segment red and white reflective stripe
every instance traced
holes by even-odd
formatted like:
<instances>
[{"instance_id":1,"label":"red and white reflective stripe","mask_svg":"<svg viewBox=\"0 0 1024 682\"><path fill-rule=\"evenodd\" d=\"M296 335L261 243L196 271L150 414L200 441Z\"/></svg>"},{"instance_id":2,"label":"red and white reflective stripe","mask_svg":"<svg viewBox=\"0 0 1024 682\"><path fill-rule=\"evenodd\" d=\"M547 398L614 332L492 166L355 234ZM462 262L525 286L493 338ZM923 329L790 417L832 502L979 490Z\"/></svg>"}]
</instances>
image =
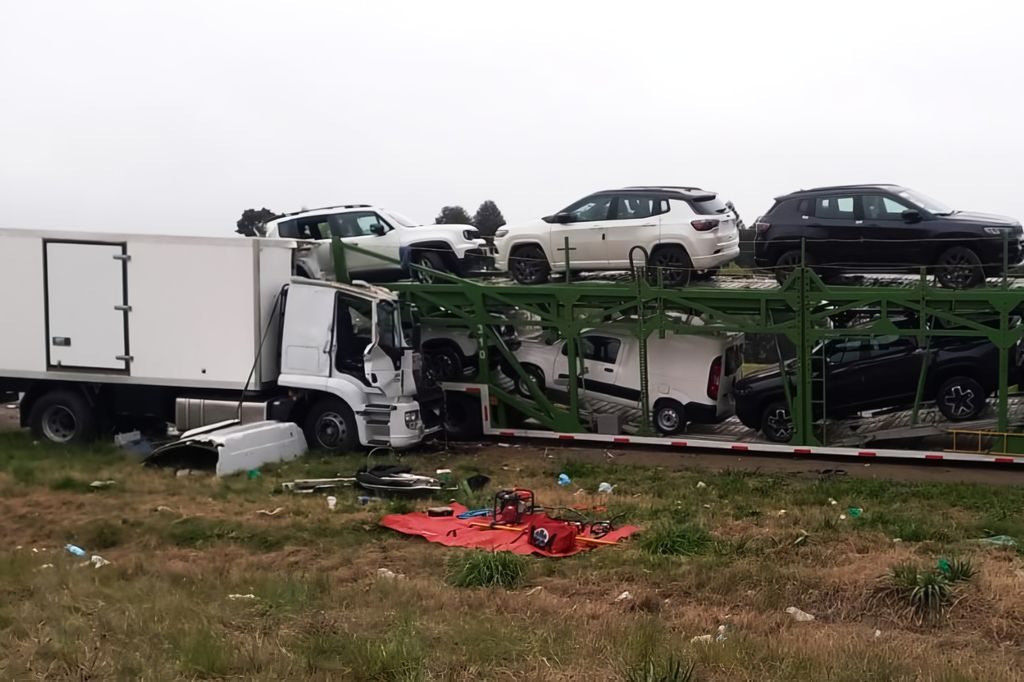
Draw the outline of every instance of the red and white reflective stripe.
<instances>
[{"instance_id":1,"label":"red and white reflective stripe","mask_svg":"<svg viewBox=\"0 0 1024 682\"><path fill-rule=\"evenodd\" d=\"M811 449L803 448L794 448L793 452L795 453L793 454L813 454Z\"/></svg>"},{"instance_id":2,"label":"red and white reflective stripe","mask_svg":"<svg viewBox=\"0 0 1024 682\"><path fill-rule=\"evenodd\" d=\"M558 439L563 440L573 440L577 437L576 436L572 434L558 434Z\"/></svg>"},{"instance_id":3,"label":"red and white reflective stripe","mask_svg":"<svg viewBox=\"0 0 1024 682\"><path fill-rule=\"evenodd\" d=\"M465 388L465 392L473 394L480 394L482 390L478 387L476 387L470 386Z\"/></svg>"},{"instance_id":4,"label":"red and white reflective stripe","mask_svg":"<svg viewBox=\"0 0 1024 682\"><path fill-rule=\"evenodd\" d=\"M924 456L925 459L941 460L944 459L944 456L940 454L928 453L927 452Z\"/></svg>"},{"instance_id":5,"label":"red and white reflective stripe","mask_svg":"<svg viewBox=\"0 0 1024 682\"><path fill-rule=\"evenodd\" d=\"M614 437L613 440L614 443L630 443L630 439L627 437Z\"/></svg>"},{"instance_id":6,"label":"red and white reflective stripe","mask_svg":"<svg viewBox=\"0 0 1024 682\"><path fill-rule=\"evenodd\" d=\"M856 455L863 457L876 457L878 453L871 451L859 451Z\"/></svg>"},{"instance_id":7,"label":"red and white reflective stripe","mask_svg":"<svg viewBox=\"0 0 1024 682\"><path fill-rule=\"evenodd\" d=\"M1014 463L1019 460L1017 460L1011 457L996 457L992 460L996 463Z\"/></svg>"},{"instance_id":8,"label":"red and white reflective stripe","mask_svg":"<svg viewBox=\"0 0 1024 682\"><path fill-rule=\"evenodd\" d=\"M671 441L671 445L677 447L687 447L687 442L685 441Z\"/></svg>"},{"instance_id":9,"label":"red and white reflective stripe","mask_svg":"<svg viewBox=\"0 0 1024 682\"><path fill-rule=\"evenodd\" d=\"M737 444L735 443L731 445L731 449L736 450L743 451L747 451L749 448L749 446L745 444Z\"/></svg>"}]
</instances>

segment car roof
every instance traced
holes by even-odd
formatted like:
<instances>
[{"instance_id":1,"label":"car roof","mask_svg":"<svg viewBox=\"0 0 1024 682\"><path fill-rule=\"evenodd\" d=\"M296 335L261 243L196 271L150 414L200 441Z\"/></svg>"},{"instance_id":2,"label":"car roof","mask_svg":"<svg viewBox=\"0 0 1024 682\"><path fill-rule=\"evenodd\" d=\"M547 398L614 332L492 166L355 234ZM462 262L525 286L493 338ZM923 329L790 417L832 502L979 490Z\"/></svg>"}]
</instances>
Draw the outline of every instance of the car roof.
<instances>
[{"instance_id":1,"label":"car roof","mask_svg":"<svg viewBox=\"0 0 1024 682\"><path fill-rule=\"evenodd\" d=\"M340 212L348 210L367 209L375 209L375 207L369 204L346 204L342 205L330 206L292 212L283 214L268 223L274 223L299 216L315 215Z\"/></svg>"},{"instance_id":2,"label":"car roof","mask_svg":"<svg viewBox=\"0 0 1024 682\"><path fill-rule=\"evenodd\" d=\"M602 190L593 194L642 194L646 195L653 194L659 195L665 198L673 198L693 200L705 200L715 198L717 193L696 187L663 185L646 185L644 186L632 186L615 189Z\"/></svg>"},{"instance_id":3,"label":"car roof","mask_svg":"<svg viewBox=\"0 0 1024 682\"><path fill-rule=\"evenodd\" d=\"M873 183L869 184L857 184L824 186L799 190L777 197L776 200L799 196L806 196L828 192L843 191L855 192L885 190L892 191L904 188L902 186L890 183Z\"/></svg>"}]
</instances>

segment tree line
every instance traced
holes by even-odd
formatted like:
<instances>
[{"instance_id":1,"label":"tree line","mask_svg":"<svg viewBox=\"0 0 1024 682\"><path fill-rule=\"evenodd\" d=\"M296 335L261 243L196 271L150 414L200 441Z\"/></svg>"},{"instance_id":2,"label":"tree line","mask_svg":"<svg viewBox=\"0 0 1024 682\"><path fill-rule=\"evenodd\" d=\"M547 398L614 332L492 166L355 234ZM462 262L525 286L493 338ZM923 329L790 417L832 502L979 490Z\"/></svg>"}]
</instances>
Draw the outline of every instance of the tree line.
<instances>
[{"instance_id":1,"label":"tree line","mask_svg":"<svg viewBox=\"0 0 1024 682\"><path fill-rule=\"evenodd\" d=\"M473 225L484 236L493 236L498 229L507 223L502 213L493 200L486 200L480 204L474 215L470 216L466 209L458 205L447 205L443 207L435 219L435 224ZM264 234L266 223L282 215L264 207L259 209L251 208L244 210L236 224L236 232L244 236L251 237L260 236Z\"/></svg>"}]
</instances>

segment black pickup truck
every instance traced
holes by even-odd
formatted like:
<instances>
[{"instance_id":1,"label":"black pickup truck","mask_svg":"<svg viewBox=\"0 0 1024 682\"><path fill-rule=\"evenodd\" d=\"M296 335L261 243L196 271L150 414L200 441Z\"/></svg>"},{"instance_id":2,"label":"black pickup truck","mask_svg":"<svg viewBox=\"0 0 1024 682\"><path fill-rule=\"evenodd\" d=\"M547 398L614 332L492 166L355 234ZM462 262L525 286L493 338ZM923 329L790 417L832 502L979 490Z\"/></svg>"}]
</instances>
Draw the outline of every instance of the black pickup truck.
<instances>
[{"instance_id":1,"label":"black pickup truck","mask_svg":"<svg viewBox=\"0 0 1024 682\"><path fill-rule=\"evenodd\" d=\"M813 402L820 406L823 392L825 417L844 418L864 411L911 406L915 399L922 362L928 360L922 400L933 401L949 421L964 421L976 418L986 406L987 399L999 386L999 350L988 339L974 337L933 336L926 346L918 344L916 338L896 335L832 339L815 348L812 361ZM749 374L734 385L737 418L748 428L760 429L766 438L775 442L787 442L792 438L793 425L780 371L774 368ZM1022 348L1019 342L1010 352L1009 386L1017 384L1022 358ZM785 363L792 391L796 382L795 359Z\"/></svg>"}]
</instances>

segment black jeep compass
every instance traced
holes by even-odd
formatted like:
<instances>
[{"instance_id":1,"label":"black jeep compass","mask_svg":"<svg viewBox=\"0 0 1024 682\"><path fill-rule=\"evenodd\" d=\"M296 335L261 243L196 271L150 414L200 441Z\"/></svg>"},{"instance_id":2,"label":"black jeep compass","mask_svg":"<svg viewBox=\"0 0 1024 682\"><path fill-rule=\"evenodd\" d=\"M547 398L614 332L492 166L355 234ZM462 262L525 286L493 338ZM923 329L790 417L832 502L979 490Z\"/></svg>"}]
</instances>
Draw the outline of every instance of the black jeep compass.
<instances>
[{"instance_id":1,"label":"black jeep compass","mask_svg":"<svg viewBox=\"0 0 1024 682\"><path fill-rule=\"evenodd\" d=\"M757 222L754 247L755 263L758 267L772 268L781 283L803 259L824 279L831 280L844 272L919 272L922 267L934 274L942 287L966 288L978 285L987 277L1000 276L1004 271L1004 265L1018 265L1022 257L1022 227L1018 220L1002 216L956 211L912 190L897 185L879 184L824 187L800 191L777 198L773 207Z\"/></svg>"}]
</instances>

